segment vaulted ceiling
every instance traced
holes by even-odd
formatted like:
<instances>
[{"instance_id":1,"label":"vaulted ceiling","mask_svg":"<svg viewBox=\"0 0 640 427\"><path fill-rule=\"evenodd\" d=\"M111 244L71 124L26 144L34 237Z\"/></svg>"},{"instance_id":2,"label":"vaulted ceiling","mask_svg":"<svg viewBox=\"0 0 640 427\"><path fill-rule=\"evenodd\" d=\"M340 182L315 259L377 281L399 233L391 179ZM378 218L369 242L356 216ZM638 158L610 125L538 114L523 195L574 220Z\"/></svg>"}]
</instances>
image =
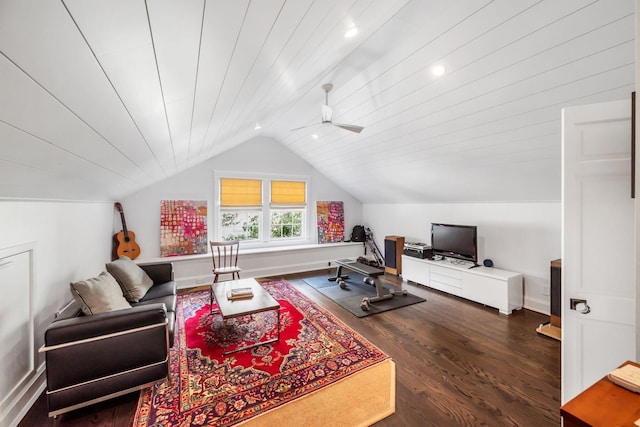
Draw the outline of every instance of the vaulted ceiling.
<instances>
[{"instance_id":1,"label":"vaulted ceiling","mask_svg":"<svg viewBox=\"0 0 640 427\"><path fill-rule=\"evenodd\" d=\"M260 134L276 139L363 202L516 201L560 199L561 109L565 106L628 98L635 87L635 2L631 0L56 0L0 0L0 197L114 200L182 171ZM322 122L325 82L334 84L327 101L333 110L333 122L364 126L360 134ZM431 71L436 64L444 67L445 75L435 76ZM344 37L354 27L358 34Z\"/></svg>"}]
</instances>

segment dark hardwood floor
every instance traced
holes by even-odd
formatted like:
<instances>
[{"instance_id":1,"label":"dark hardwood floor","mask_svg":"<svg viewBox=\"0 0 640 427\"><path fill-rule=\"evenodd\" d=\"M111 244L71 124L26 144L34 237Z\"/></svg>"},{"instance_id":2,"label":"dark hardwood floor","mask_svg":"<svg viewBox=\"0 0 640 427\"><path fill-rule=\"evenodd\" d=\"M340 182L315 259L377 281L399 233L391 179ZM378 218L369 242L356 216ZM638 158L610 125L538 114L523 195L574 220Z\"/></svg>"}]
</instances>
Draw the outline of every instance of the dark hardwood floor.
<instances>
[{"instance_id":1,"label":"dark hardwood floor","mask_svg":"<svg viewBox=\"0 0 640 427\"><path fill-rule=\"evenodd\" d=\"M541 323L548 321L548 316L527 310L520 310L509 316L502 315L496 310L424 287L412 284L404 285L410 292L426 298L425 302L359 319L304 283L302 279L325 272L316 272L285 276L287 280L317 303L326 308L393 358L396 364L396 413L377 423L375 427L400 426L560 426L560 343L536 333L535 329ZM19 426L89 426L112 427L130 426L137 403L138 392L123 397L48 419L44 395L33 406ZM397 277L386 275L383 280L396 285L401 282ZM362 390L363 393L376 393L376 390Z\"/></svg>"}]
</instances>

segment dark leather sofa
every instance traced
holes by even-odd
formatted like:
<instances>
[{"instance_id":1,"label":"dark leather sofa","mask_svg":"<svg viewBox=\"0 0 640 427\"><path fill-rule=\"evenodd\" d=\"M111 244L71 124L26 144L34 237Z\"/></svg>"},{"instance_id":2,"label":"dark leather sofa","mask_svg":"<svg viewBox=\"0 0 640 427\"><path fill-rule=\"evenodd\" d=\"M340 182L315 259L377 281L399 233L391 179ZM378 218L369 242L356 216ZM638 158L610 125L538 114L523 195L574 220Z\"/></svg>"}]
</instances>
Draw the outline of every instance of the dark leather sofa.
<instances>
[{"instance_id":1,"label":"dark leather sofa","mask_svg":"<svg viewBox=\"0 0 640 427\"><path fill-rule=\"evenodd\" d=\"M171 263L140 265L153 281L153 285L138 303L132 303L132 308L92 315L84 315L78 303L73 301L60 312L45 333L45 342L41 351L45 352L49 416L53 417L59 414L141 389L167 378L169 370L169 349L173 344L177 298L177 286L173 278L173 267Z\"/></svg>"}]
</instances>

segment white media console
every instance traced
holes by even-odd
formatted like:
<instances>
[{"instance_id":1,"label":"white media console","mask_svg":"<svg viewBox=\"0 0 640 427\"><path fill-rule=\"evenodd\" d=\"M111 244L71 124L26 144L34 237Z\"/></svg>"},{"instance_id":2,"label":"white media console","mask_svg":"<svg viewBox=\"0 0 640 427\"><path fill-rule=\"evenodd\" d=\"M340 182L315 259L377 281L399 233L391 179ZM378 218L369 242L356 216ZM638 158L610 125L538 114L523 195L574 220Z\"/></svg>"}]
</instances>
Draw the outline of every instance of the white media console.
<instances>
[{"instance_id":1,"label":"white media console","mask_svg":"<svg viewBox=\"0 0 640 427\"><path fill-rule=\"evenodd\" d=\"M435 261L402 255L402 276L404 280L410 281L498 309L501 313L509 315L515 309L521 309L523 305L523 274L481 266L469 269L469 265L459 264L445 260Z\"/></svg>"}]
</instances>

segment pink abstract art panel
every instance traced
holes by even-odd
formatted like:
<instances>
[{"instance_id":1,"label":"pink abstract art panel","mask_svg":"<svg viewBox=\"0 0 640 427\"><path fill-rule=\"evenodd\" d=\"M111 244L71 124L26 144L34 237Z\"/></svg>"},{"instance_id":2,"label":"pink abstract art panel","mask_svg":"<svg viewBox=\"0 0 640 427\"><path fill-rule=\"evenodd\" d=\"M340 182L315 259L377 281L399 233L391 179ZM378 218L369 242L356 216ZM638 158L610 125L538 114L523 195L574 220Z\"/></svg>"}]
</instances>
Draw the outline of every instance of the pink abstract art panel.
<instances>
[{"instance_id":1,"label":"pink abstract art panel","mask_svg":"<svg viewBox=\"0 0 640 427\"><path fill-rule=\"evenodd\" d=\"M207 201L171 200L161 200L160 225L160 251L162 257L196 254L206 254L208 250L207 215Z\"/></svg>"},{"instance_id":2,"label":"pink abstract art panel","mask_svg":"<svg viewBox=\"0 0 640 427\"><path fill-rule=\"evenodd\" d=\"M318 243L327 243L342 242L344 239L344 209L342 201L317 201L317 221Z\"/></svg>"}]
</instances>

